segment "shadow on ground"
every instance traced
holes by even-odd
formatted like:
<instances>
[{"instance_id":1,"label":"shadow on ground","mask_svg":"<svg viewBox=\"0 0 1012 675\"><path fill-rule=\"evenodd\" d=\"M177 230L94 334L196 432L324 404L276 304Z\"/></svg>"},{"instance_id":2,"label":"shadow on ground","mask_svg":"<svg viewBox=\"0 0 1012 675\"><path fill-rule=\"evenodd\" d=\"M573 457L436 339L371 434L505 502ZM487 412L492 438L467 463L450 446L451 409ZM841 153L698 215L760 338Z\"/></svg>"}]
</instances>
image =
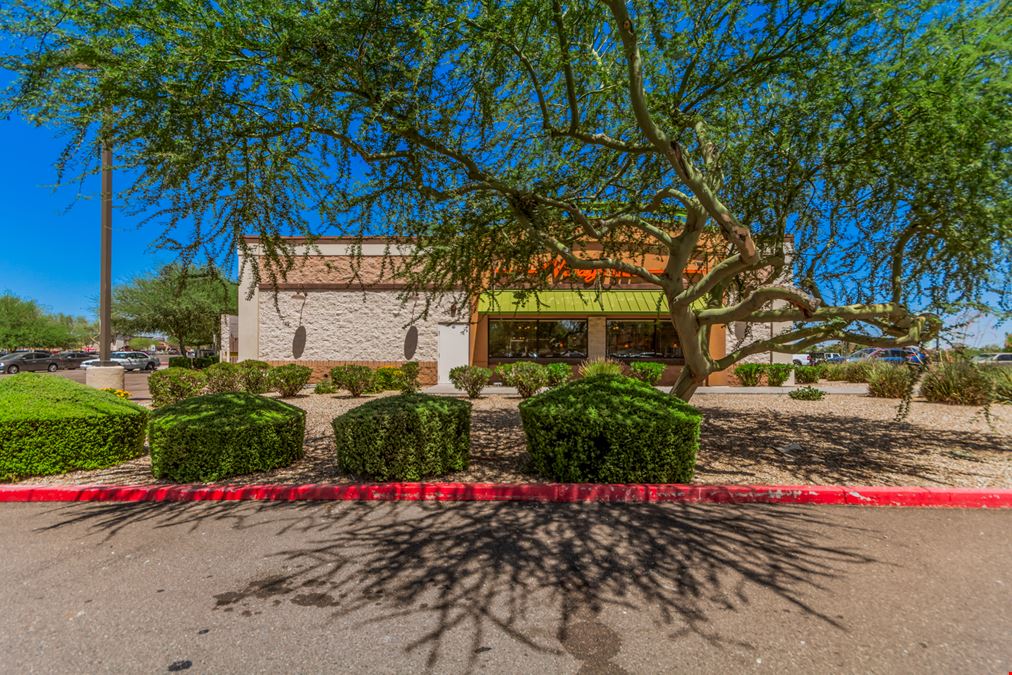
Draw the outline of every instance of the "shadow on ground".
<instances>
[{"instance_id":1,"label":"shadow on ground","mask_svg":"<svg viewBox=\"0 0 1012 675\"><path fill-rule=\"evenodd\" d=\"M263 609L289 603L326 612L332 617L391 622L426 627L410 637L409 652L422 651L430 669L437 669L453 634L457 646L466 634L474 670L491 634L504 635L539 652L571 655L587 664L607 665L618 652L622 637L598 618L606 610L646 611L658 625L670 626L671 640L695 634L718 648L754 648L734 635L722 635L711 626L712 613L745 609L759 592L791 611L810 615L838 630L845 630L830 616L821 614L809 602L836 577L849 576L874 560L857 551L826 545L828 528L856 531L844 509L822 509L636 504L519 504L515 503L143 504L78 504L58 508L59 521L40 532L82 527L104 543L138 526L150 537L174 527L189 532L215 525L243 532L243 538L259 542L276 564L276 574L238 581L207 599L214 610L250 616Z\"/></svg>"}]
</instances>

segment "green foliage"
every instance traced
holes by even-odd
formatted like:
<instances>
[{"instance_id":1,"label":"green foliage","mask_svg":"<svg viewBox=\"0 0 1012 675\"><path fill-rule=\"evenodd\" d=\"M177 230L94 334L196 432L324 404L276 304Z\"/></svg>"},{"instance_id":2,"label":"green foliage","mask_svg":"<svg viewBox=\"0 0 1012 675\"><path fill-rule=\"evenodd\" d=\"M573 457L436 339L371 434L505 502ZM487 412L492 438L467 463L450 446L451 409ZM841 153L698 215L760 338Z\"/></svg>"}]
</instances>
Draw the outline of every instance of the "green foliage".
<instances>
[{"instance_id":1,"label":"green foliage","mask_svg":"<svg viewBox=\"0 0 1012 675\"><path fill-rule=\"evenodd\" d=\"M241 379L241 375L239 367L234 364L226 362L211 364L203 372L206 378L206 384L208 393L214 394L240 391L243 387Z\"/></svg>"},{"instance_id":2,"label":"green foliage","mask_svg":"<svg viewBox=\"0 0 1012 675\"><path fill-rule=\"evenodd\" d=\"M793 364L786 364L774 363L772 364L765 364L764 371L769 386L782 386L788 379L794 367Z\"/></svg>"},{"instance_id":3,"label":"green foliage","mask_svg":"<svg viewBox=\"0 0 1012 675\"><path fill-rule=\"evenodd\" d=\"M868 376L874 364L870 361L856 361L844 363L842 372L843 380L849 383L866 383L868 380Z\"/></svg>"},{"instance_id":4,"label":"green foliage","mask_svg":"<svg viewBox=\"0 0 1012 675\"><path fill-rule=\"evenodd\" d=\"M545 366L547 378L547 387L556 387L570 380L573 372L573 367L565 363L552 363Z\"/></svg>"},{"instance_id":5,"label":"green foliage","mask_svg":"<svg viewBox=\"0 0 1012 675\"><path fill-rule=\"evenodd\" d=\"M475 366L458 366L450 370L449 379L456 389L466 391L468 398L475 399L479 397L483 388L489 384L492 375L492 371L486 368Z\"/></svg>"},{"instance_id":6,"label":"green foliage","mask_svg":"<svg viewBox=\"0 0 1012 675\"><path fill-rule=\"evenodd\" d=\"M747 363L736 366L733 371L735 376L743 386L754 387L760 384L765 369L764 364Z\"/></svg>"},{"instance_id":7,"label":"green foliage","mask_svg":"<svg viewBox=\"0 0 1012 675\"><path fill-rule=\"evenodd\" d=\"M916 370L909 366L897 364L877 363L867 371L867 377L870 397L903 399L912 389L916 376Z\"/></svg>"},{"instance_id":8,"label":"green foliage","mask_svg":"<svg viewBox=\"0 0 1012 675\"><path fill-rule=\"evenodd\" d=\"M279 393L282 398L289 398L298 395L309 380L312 374L312 368L296 364L286 364L273 368L270 372L270 378L271 388Z\"/></svg>"},{"instance_id":9,"label":"green foliage","mask_svg":"<svg viewBox=\"0 0 1012 675\"><path fill-rule=\"evenodd\" d=\"M805 386L791 391L788 394L791 399L798 400L821 400L825 397L826 392L817 388L809 386Z\"/></svg>"},{"instance_id":10,"label":"green foliage","mask_svg":"<svg viewBox=\"0 0 1012 675\"><path fill-rule=\"evenodd\" d=\"M349 392L352 397L360 397L371 389L373 385L374 371L366 366L352 364L331 368L331 380L336 386Z\"/></svg>"},{"instance_id":11,"label":"green foliage","mask_svg":"<svg viewBox=\"0 0 1012 675\"><path fill-rule=\"evenodd\" d=\"M623 368L622 363L605 358L598 358L582 363L579 368L580 377L609 376L619 376L623 375Z\"/></svg>"},{"instance_id":12,"label":"green foliage","mask_svg":"<svg viewBox=\"0 0 1012 675\"><path fill-rule=\"evenodd\" d=\"M521 361L513 363L501 364L495 368L495 374L500 378L504 385L516 388L521 398L526 399L534 395L541 389L547 386L549 381L549 375L545 366L532 362Z\"/></svg>"},{"instance_id":13,"label":"green foliage","mask_svg":"<svg viewBox=\"0 0 1012 675\"><path fill-rule=\"evenodd\" d=\"M1012 368L1004 367L989 367L982 370L992 380L993 388L993 400L998 403L1005 404L1012 404Z\"/></svg>"},{"instance_id":14,"label":"green foliage","mask_svg":"<svg viewBox=\"0 0 1012 675\"><path fill-rule=\"evenodd\" d=\"M22 299L10 293L0 294L0 351L13 351L19 348L63 348L80 347L90 342L97 334L97 326L83 317L74 317L61 314L47 314L35 301Z\"/></svg>"},{"instance_id":15,"label":"green foliage","mask_svg":"<svg viewBox=\"0 0 1012 675\"><path fill-rule=\"evenodd\" d=\"M404 394L372 400L332 420L340 469L356 476L382 480L416 480L466 469L469 464L471 407L469 402L443 397L437 397L415 393Z\"/></svg>"},{"instance_id":16,"label":"green foliage","mask_svg":"<svg viewBox=\"0 0 1012 675\"><path fill-rule=\"evenodd\" d=\"M131 283L114 287L113 324L119 333L155 333L167 335L177 344L181 354L185 356L187 346L213 344L220 331L220 318L222 314L235 314L237 310L237 285L223 277L212 265L188 268L174 263L164 266L153 275L135 278Z\"/></svg>"},{"instance_id":17,"label":"green foliage","mask_svg":"<svg viewBox=\"0 0 1012 675\"><path fill-rule=\"evenodd\" d=\"M406 393L414 393L419 391L421 386L419 381L420 371L420 364L414 361L411 361L404 364L400 367L402 374L402 383L401 390Z\"/></svg>"},{"instance_id":18,"label":"green foliage","mask_svg":"<svg viewBox=\"0 0 1012 675\"><path fill-rule=\"evenodd\" d=\"M632 362L629 366L631 376L652 386L656 386L660 381L663 375L665 368L665 364L653 362Z\"/></svg>"},{"instance_id":19,"label":"green foliage","mask_svg":"<svg viewBox=\"0 0 1012 675\"><path fill-rule=\"evenodd\" d=\"M960 360L958 361L945 361L930 365L921 380L920 393L927 401L955 405L984 406L991 402L995 383L981 368L970 362Z\"/></svg>"},{"instance_id":20,"label":"green foliage","mask_svg":"<svg viewBox=\"0 0 1012 675\"><path fill-rule=\"evenodd\" d=\"M281 401L242 392L209 395L188 399L160 409L152 413L149 430L153 476L180 482L207 482L288 465L302 457L305 426L305 411Z\"/></svg>"},{"instance_id":21,"label":"green foliage","mask_svg":"<svg viewBox=\"0 0 1012 675\"><path fill-rule=\"evenodd\" d=\"M374 373L372 385L370 391L376 392L393 391L402 391L404 388L404 374L401 368L385 366L377 368Z\"/></svg>"},{"instance_id":22,"label":"green foliage","mask_svg":"<svg viewBox=\"0 0 1012 675\"><path fill-rule=\"evenodd\" d=\"M314 393L323 395L336 394L340 389L330 380L328 375L328 377L315 385L314 389Z\"/></svg>"},{"instance_id":23,"label":"green foliage","mask_svg":"<svg viewBox=\"0 0 1012 675\"><path fill-rule=\"evenodd\" d=\"M193 369L194 367L193 359L185 356L170 356L168 360L168 366L174 368L180 368Z\"/></svg>"},{"instance_id":24,"label":"green foliage","mask_svg":"<svg viewBox=\"0 0 1012 675\"><path fill-rule=\"evenodd\" d=\"M218 356L213 355L207 356L197 357L193 359L193 367L196 369L201 370L219 362Z\"/></svg>"},{"instance_id":25,"label":"green foliage","mask_svg":"<svg viewBox=\"0 0 1012 675\"><path fill-rule=\"evenodd\" d=\"M824 378L829 381L844 381L846 377L847 364L843 363L839 363L835 364L826 364L824 368L823 375Z\"/></svg>"},{"instance_id":26,"label":"green foliage","mask_svg":"<svg viewBox=\"0 0 1012 675\"><path fill-rule=\"evenodd\" d=\"M271 387L270 375L271 367L268 363L257 360L250 359L238 362L239 379L243 390L248 393L258 395L270 391Z\"/></svg>"},{"instance_id":27,"label":"green foliage","mask_svg":"<svg viewBox=\"0 0 1012 675\"><path fill-rule=\"evenodd\" d=\"M142 455L144 450L145 429L148 413L144 408L108 392L97 390L67 379L32 373L24 373L0 379L0 480L7 481L32 476L52 475L77 470L105 468Z\"/></svg>"},{"instance_id":28,"label":"green foliage","mask_svg":"<svg viewBox=\"0 0 1012 675\"><path fill-rule=\"evenodd\" d=\"M679 399L660 392L646 383L622 376L594 375L560 386L521 403L520 411L533 468L543 477L564 482L650 483L690 482L693 478L702 417L698 411Z\"/></svg>"},{"instance_id":29,"label":"green foliage","mask_svg":"<svg viewBox=\"0 0 1012 675\"><path fill-rule=\"evenodd\" d=\"M184 368L171 367L153 372L148 379L148 386L151 394L153 407L157 408L175 403L199 395L207 383L207 378L203 371L197 371Z\"/></svg>"},{"instance_id":30,"label":"green foliage","mask_svg":"<svg viewBox=\"0 0 1012 675\"><path fill-rule=\"evenodd\" d=\"M818 383L825 370L822 366L795 366L794 370L795 376L795 380L797 384L814 384Z\"/></svg>"}]
</instances>

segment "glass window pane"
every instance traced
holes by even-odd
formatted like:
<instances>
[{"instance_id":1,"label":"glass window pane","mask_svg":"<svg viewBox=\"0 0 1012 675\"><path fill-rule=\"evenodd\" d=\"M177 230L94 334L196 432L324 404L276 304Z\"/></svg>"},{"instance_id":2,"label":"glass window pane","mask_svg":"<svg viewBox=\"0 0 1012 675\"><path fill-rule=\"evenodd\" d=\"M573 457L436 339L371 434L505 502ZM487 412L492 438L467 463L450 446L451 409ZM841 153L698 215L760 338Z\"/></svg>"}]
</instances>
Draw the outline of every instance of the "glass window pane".
<instances>
[{"instance_id":1,"label":"glass window pane","mask_svg":"<svg viewBox=\"0 0 1012 675\"><path fill-rule=\"evenodd\" d=\"M580 359L587 357L587 322L583 320L543 320L538 322L538 357L545 358Z\"/></svg>"},{"instance_id":2,"label":"glass window pane","mask_svg":"<svg viewBox=\"0 0 1012 675\"><path fill-rule=\"evenodd\" d=\"M654 341L655 325L653 321L607 321L607 356L623 359L648 358L656 358Z\"/></svg>"},{"instance_id":3,"label":"glass window pane","mask_svg":"<svg viewBox=\"0 0 1012 675\"><path fill-rule=\"evenodd\" d=\"M537 357L536 322L532 321L500 320L489 319L489 358L533 358Z\"/></svg>"},{"instance_id":4,"label":"glass window pane","mask_svg":"<svg viewBox=\"0 0 1012 675\"><path fill-rule=\"evenodd\" d=\"M661 357L667 359L679 359L683 358L674 326L670 321L658 321L657 344L657 350Z\"/></svg>"}]
</instances>

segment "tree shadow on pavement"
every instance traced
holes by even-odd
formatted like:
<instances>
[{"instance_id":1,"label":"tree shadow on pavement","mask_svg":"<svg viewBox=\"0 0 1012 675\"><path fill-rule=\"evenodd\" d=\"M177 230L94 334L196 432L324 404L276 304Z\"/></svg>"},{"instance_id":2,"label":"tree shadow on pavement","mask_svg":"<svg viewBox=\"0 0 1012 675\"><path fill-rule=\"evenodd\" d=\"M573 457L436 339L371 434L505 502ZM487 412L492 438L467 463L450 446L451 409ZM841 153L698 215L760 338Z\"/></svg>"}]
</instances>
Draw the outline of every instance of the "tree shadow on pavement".
<instances>
[{"instance_id":1,"label":"tree shadow on pavement","mask_svg":"<svg viewBox=\"0 0 1012 675\"><path fill-rule=\"evenodd\" d=\"M656 624L671 627L671 640L695 634L717 647L754 647L711 626L712 613L747 608L759 593L841 630L845 628L810 604L810 598L826 590L831 581L875 560L860 552L827 544L829 533L847 529L860 535L845 509L627 504L422 503L349 503L81 504L59 508L60 521L41 531L81 526L104 542L136 526L154 532L168 528L199 529L214 521L234 530L255 531L277 566L277 574L243 580L213 597L216 611L253 610L265 603L321 608L334 618L428 627L412 637L406 649L424 654L429 669L437 669L453 634L457 643L462 633L470 643L469 669L474 669L491 633L507 636L539 652L599 660L616 655L622 637L597 620L609 608L647 613ZM376 604L384 606L377 619Z\"/></svg>"}]
</instances>

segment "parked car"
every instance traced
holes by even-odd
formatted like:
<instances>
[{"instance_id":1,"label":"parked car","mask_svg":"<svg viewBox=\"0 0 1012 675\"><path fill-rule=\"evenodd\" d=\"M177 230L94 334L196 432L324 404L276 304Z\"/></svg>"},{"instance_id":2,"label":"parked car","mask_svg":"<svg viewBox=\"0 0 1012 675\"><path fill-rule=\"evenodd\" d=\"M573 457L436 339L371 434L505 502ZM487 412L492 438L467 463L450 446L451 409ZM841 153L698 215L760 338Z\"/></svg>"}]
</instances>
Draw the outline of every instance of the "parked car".
<instances>
[{"instance_id":1,"label":"parked car","mask_svg":"<svg viewBox=\"0 0 1012 675\"><path fill-rule=\"evenodd\" d=\"M54 355L60 361L60 367L66 369L78 369L84 361L94 358L94 353L82 351L65 351Z\"/></svg>"},{"instance_id":2,"label":"parked car","mask_svg":"<svg viewBox=\"0 0 1012 675\"><path fill-rule=\"evenodd\" d=\"M36 351L15 351L0 358L0 373L15 374L22 371L45 371L54 372L60 368L60 362L58 358L48 352Z\"/></svg>"},{"instance_id":3,"label":"parked car","mask_svg":"<svg viewBox=\"0 0 1012 675\"><path fill-rule=\"evenodd\" d=\"M842 361L843 357L839 353L827 352L813 352L806 354L798 354L793 357L794 364L800 366L811 366L823 363L833 363Z\"/></svg>"},{"instance_id":4,"label":"parked car","mask_svg":"<svg viewBox=\"0 0 1012 675\"><path fill-rule=\"evenodd\" d=\"M873 361L898 364L925 365L928 359L926 354L915 347L895 348L882 348L868 347L855 352L845 360L848 362Z\"/></svg>"},{"instance_id":5,"label":"parked car","mask_svg":"<svg viewBox=\"0 0 1012 675\"><path fill-rule=\"evenodd\" d=\"M981 365L992 366L1012 366L1012 353L996 353L998 354L981 355L975 359L975 362ZM987 356L990 358L982 359L983 356Z\"/></svg>"},{"instance_id":6,"label":"parked car","mask_svg":"<svg viewBox=\"0 0 1012 675\"><path fill-rule=\"evenodd\" d=\"M142 352L114 352L109 355L111 361L120 365L127 371L140 370L154 371L161 365L159 359L148 355ZM86 368L100 364L100 359L94 358L81 363L81 367Z\"/></svg>"}]
</instances>

